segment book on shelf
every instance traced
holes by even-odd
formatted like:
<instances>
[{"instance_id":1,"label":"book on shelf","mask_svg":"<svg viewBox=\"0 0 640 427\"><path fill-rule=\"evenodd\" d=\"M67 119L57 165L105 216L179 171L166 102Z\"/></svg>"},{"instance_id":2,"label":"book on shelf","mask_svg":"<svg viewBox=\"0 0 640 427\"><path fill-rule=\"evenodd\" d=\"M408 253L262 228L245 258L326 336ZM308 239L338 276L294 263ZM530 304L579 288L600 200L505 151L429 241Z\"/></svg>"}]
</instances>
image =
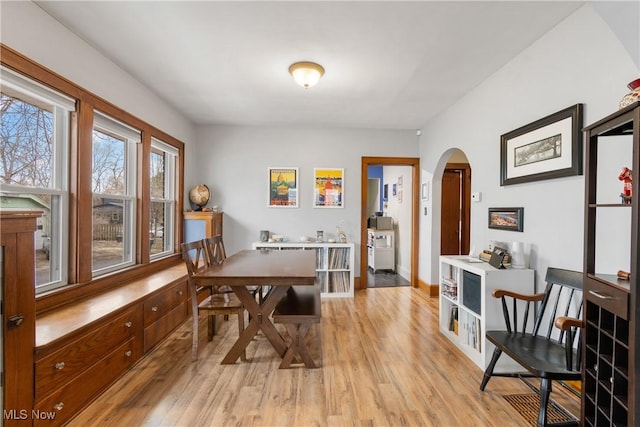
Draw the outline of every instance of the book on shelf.
<instances>
[{"instance_id":1,"label":"book on shelf","mask_svg":"<svg viewBox=\"0 0 640 427\"><path fill-rule=\"evenodd\" d=\"M349 248L329 248L329 269L349 269Z\"/></svg>"},{"instance_id":2,"label":"book on shelf","mask_svg":"<svg viewBox=\"0 0 640 427\"><path fill-rule=\"evenodd\" d=\"M443 284L453 285L457 285L457 283L453 278L447 277L443 277L442 276L441 281Z\"/></svg>"},{"instance_id":3,"label":"book on shelf","mask_svg":"<svg viewBox=\"0 0 640 427\"><path fill-rule=\"evenodd\" d=\"M458 287L457 282L451 278L443 277L441 280L441 286L442 284L441 290L442 294L457 301Z\"/></svg>"},{"instance_id":4,"label":"book on shelf","mask_svg":"<svg viewBox=\"0 0 640 427\"><path fill-rule=\"evenodd\" d=\"M449 331L453 331L457 336L458 332L458 307L456 306L452 306L450 310L449 325Z\"/></svg>"},{"instance_id":5,"label":"book on shelf","mask_svg":"<svg viewBox=\"0 0 640 427\"><path fill-rule=\"evenodd\" d=\"M350 276L349 272L345 271L339 271L335 272L329 272L328 280L329 284L329 292L348 292L350 288Z\"/></svg>"},{"instance_id":6,"label":"book on shelf","mask_svg":"<svg viewBox=\"0 0 640 427\"><path fill-rule=\"evenodd\" d=\"M483 261L488 263L489 262L491 258L492 252L487 250L483 250L483 252L479 254L479 259ZM510 256L508 252L505 252L505 255L502 264L506 266L510 265Z\"/></svg>"}]
</instances>

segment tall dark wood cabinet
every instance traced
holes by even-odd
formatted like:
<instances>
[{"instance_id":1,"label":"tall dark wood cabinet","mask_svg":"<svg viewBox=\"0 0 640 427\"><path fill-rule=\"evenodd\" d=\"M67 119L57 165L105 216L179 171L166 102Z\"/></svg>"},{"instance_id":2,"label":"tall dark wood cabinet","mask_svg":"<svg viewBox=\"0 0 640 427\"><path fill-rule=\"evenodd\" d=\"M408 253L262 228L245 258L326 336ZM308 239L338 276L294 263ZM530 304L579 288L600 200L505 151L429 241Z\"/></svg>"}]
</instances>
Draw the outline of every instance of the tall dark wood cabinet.
<instances>
[{"instance_id":1,"label":"tall dark wood cabinet","mask_svg":"<svg viewBox=\"0 0 640 427\"><path fill-rule=\"evenodd\" d=\"M636 102L586 127L586 147L584 264L585 274L585 315L586 324L583 345L583 379L582 426L640 426L640 382L638 375L640 368L640 351L637 338L640 331L640 311L638 234L640 186L636 171L640 171L640 102ZM618 180L618 175L626 165L636 174L632 186L631 200L621 198L623 183ZM617 276L620 270L630 273L630 279L622 279ZM614 182L619 184L619 191L610 191Z\"/></svg>"},{"instance_id":2,"label":"tall dark wood cabinet","mask_svg":"<svg viewBox=\"0 0 640 427\"><path fill-rule=\"evenodd\" d=\"M0 282L2 286L2 300L3 370L4 380L2 413L5 427L32 425L33 392L32 385L34 381L33 362L33 350L35 343L35 271L34 238L37 218L41 216L40 212L0 212L0 235L1 261Z\"/></svg>"}]
</instances>

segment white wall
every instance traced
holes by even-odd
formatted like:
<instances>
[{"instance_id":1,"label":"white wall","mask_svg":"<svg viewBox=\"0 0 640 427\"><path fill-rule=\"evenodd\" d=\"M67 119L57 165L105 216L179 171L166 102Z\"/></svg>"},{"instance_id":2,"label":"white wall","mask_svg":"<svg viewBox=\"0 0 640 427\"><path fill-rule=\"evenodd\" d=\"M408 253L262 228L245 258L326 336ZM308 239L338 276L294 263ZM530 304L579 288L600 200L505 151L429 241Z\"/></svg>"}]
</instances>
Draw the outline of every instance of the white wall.
<instances>
[{"instance_id":1,"label":"white wall","mask_svg":"<svg viewBox=\"0 0 640 427\"><path fill-rule=\"evenodd\" d=\"M225 212L224 221L225 244L229 254L248 247L259 238L259 230L266 229L295 241L301 236L316 236L316 230L324 230L325 238L335 238L337 225L341 225L347 235L348 241L356 243L356 264L359 264L361 192L361 160L363 156L418 157L418 141L414 131L392 131L285 127L201 126L197 132L197 157L194 166L198 179L213 191L212 203ZM299 189L299 208L268 208L268 169L270 167L298 167L300 176ZM313 208L313 169L318 167L344 168L344 208L328 209Z\"/></svg>"},{"instance_id":2,"label":"white wall","mask_svg":"<svg viewBox=\"0 0 640 427\"><path fill-rule=\"evenodd\" d=\"M449 109L423 126L419 145L414 132L302 128L196 127L147 88L77 37L31 2L4 2L0 19L0 42L186 143L185 188L200 182L210 185L214 193L214 202L227 212L225 230L232 251L245 247L257 238L258 230L266 228L295 238L301 235L313 235L318 227L334 234L336 225L343 224L351 240L359 244L360 186L360 156L416 156L421 153L422 182L429 182L430 201L423 201L421 216L419 278L429 283L437 283L437 257L439 253L439 211L432 201L440 199L440 177L447 158L455 147L465 152L472 168L472 191L483 192L482 202L472 204L471 245L481 249L490 240L521 240L531 244L533 251L532 266L541 274L548 265L582 269L583 211L584 177L572 177L504 187L499 186L499 135L578 102L585 104L585 125L614 111L620 98L627 92L626 84L640 74L637 64L628 52L635 44L622 44L589 5L584 6ZM301 208L293 210L267 208L266 171L268 166L299 166L301 175ZM311 179L313 167L345 167L345 209L312 209ZM525 206L525 231L518 234L487 229L486 224L487 209L491 206ZM609 16L608 22L618 22Z\"/></svg>"},{"instance_id":3,"label":"white wall","mask_svg":"<svg viewBox=\"0 0 640 427\"><path fill-rule=\"evenodd\" d=\"M482 192L482 201L471 205L471 245L480 250L486 247L489 240L508 241L518 240L529 244L532 250L531 267L536 269L538 283L542 283L547 266L581 270L583 256L584 176L578 176L500 187L500 135L577 103L584 103L584 125L589 124L617 110L618 102L627 91L626 84L638 76L639 70L627 52L601 18L587 5L578 10L453 106L423 126L420 147L423 180L433 179L430 200L426 204L431 214L421 217L421 255L420 278L429 283L437 283L440 236L439 207L432 202L440 199L440 176L452 148L458 148L466 154L472 169L472 192ZM487 229L487 208L494 207L524 206L524 233ZM619 192L621 187L611 190Z\"/></svg>"},{"instance_id":4,"label":"white wall","mask_svg":"<svg viewBox=\"0 0 640 427\"><path fill-rule=\"evenodd\" d=\"M394 221L395 239L395 261L397 273L406 279L411 281L411 232L412 202L411 198L413 190L412 175L412 168L409 166L385 166L383 178L389 189L388 201L384 210L386 216L393 217ZM397 187L397 193L394 197L392 188L395 183ZM399 185L401 180L402 186Z\"/></svg>"},{"instance_id":5,"label":"white wall","mask_svg":"<svg viewBox=\"0 0 640 427\"><path fill-rule=\"evenodd\" d=\"M187 144L194 139L195 128L192 123L142 84L75 35L33 3L29 1L3 1L1 5L0 24L0 41L4 44L80 86Z\"/></svg>"}]
</instances>

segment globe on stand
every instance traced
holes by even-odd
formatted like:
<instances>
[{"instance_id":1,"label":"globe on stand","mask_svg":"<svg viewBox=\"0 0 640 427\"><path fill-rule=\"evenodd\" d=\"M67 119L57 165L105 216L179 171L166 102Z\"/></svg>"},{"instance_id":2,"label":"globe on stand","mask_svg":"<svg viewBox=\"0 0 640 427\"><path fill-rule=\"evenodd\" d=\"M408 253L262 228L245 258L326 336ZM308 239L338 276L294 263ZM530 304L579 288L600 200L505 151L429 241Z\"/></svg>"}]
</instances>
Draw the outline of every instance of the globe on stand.
<instances>
[{"instance_id":1,"label":"globe on stand","mask_svg":"<svg viewBox=\"0 0 640 427\"><path fill-rule=\"evenodd\" d=\"M203 207L209 202L211 195L209 188L205 185L201 184L193 187L189 192L189 199L192 205L192 207L197 206L192 210L197 211L202 211Z\"/></svg>"}]
</instances>

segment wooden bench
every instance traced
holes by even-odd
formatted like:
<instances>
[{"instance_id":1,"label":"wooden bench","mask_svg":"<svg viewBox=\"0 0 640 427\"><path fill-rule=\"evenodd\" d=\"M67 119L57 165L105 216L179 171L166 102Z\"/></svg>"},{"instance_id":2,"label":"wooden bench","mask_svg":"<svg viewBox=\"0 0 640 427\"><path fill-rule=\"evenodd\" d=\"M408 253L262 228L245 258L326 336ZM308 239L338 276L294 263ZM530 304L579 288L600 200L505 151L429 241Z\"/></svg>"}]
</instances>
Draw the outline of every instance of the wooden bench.
<instances>
[{"instance_id":1,"label":"wooden bench","mask_svg":"<svg viewBox=\"0 0 640 427\"><path fill-rule=\"evenodd\" d=\"M581 343L579 334L584 322L580 319L582 315L582 305L583 274L579 272L548 267L546 277L547 284L544 293L532 295L524 295L502 290L493 290L493 296L502 300L503 313L507 329L486 331L486 338L496 346L491 361L486 369L480 388L483 392L491 376L528 377L540 378L540 391L528 383L540 396L540 404L537 423L540 427L549 425L547 419L547 410L553 380L568 381L581 381L580 356ZM502 353L506 354L526 370L526 372L495 373L494 368ZM529 320L530 306L538 304L531 326ZM554 425L579 425L577 420ZM524 313L519 323L518 308Z\"/></svg>"},{"instance_id":2,"label":"wooden bench","mask_svg":"<svg viewBox=\"0 0 640 427\"><path fill-rule=\"evenodd\" d=\"M304 339L308 331L312 324L321 322L321 299L319 286L314 286L294 286L289 289L286 295L277 305L274 311L273 316L274 323L279 323L284 324L291 341L281 361L280 368L288 368L293 362L298 355L306 367L311 368L317 367L305 343Z\"/></svg>"}]
</instances>

